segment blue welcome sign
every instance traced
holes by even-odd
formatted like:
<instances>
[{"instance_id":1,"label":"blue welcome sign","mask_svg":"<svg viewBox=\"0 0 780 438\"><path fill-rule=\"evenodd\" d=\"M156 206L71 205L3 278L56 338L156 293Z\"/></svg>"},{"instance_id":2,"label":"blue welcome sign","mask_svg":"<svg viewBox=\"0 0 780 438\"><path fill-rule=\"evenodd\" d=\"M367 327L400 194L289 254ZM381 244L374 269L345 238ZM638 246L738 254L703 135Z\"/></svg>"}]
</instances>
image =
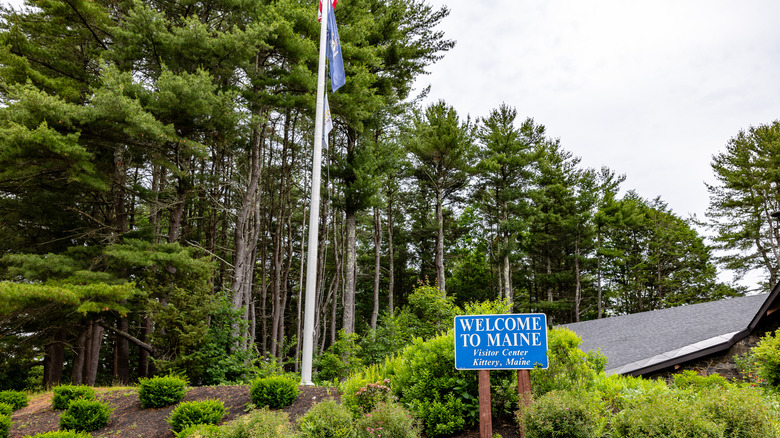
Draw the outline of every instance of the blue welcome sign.
<instances>
[{"instance_id":1,"label":"blue welcome sign","mask_svg":"<svg viewBox=\"0 0 780 438\"><path fill-rule=\"evenodd\" d=\"M469 315L455 317L455 368L461 370L509 370L543 368L548 368L547 345L547 331L546 314L533 314Z\"/></svg>"}]
</instances>

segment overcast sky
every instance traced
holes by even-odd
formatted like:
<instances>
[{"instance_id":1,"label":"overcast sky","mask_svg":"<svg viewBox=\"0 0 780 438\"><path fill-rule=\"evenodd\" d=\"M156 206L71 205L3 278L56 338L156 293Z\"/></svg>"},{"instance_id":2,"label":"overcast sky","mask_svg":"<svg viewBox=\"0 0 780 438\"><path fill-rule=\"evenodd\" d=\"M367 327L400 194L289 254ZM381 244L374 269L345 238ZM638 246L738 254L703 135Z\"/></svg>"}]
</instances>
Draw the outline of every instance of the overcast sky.
<instances>
[{"instance_id":1,"label":"overcast sky","mask_svg":"<svg viewBox=\"0 0 780 438\"><path fill-rule=\"evenodd\" d=\"M709 202L704 182L715 182L710 164L713 155L724 150L726 142L742 129L780 119L780 1L594 0L427 0L432 6L446 6L452 11L439 28L457 45L418 82L418 86L431 85L430 101L441 99L454 106L461 116L483 117L503 102L516 108L521 122L527 116L546 126L549 137L559 138L563 147L582 159L582 165L595 168L605 166L628 177L623 188L635 190L647 200L660 196L679 215L686 218L694 213L702 219Z\"/></svg>"}]
</instances>

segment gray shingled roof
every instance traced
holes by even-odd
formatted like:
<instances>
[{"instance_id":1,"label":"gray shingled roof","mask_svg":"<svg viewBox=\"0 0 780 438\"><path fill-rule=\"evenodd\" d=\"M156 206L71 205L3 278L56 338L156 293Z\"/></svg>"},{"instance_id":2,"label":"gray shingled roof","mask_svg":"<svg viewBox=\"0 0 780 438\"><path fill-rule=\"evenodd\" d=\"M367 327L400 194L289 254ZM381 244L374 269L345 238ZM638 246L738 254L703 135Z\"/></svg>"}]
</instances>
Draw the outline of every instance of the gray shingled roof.
<instances>
[{"instance_id":1,"label":"gray shingled roof","mask_svg":"<svg viewBox=\"0 0 780 438\"><path fill-rule=\"evenodd\" d=\"M684 361L683 357L722 346L729 348L735 335L744 334L771 294L761 294L704 303L562 325L576 332L582 339L581 350L586 351L599 349L608 358L607 373L638 374L652 367L656 369Z\"/></svg>"}]
</instances>

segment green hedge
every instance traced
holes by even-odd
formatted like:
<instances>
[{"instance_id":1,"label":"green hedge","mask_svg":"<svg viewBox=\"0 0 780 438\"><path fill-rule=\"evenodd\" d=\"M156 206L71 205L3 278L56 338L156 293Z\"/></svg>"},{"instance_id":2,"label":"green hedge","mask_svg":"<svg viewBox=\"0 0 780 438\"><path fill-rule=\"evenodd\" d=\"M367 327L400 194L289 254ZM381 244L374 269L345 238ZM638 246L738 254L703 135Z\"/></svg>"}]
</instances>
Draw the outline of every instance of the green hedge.
<instances>
[{"instance_id":1,"label":"green hedge","mask_svg":"<svg viewBox=\"0 0 780 438\"><path fill-rule=\"evenodd\" d=\"M217 424L221 422L225 412L224 403L219 400L201 400L199 401L185 402L181 403L174 409L166 420L169 424L174 432L179 432L192 425L203 424Z\"/></svg>"},{"instance_id":2,"label":"green hedge","mask_svg":"<svg viewBox=\"0 0 780 438\"><path fill-rule=\"evenodd\" d=\"M182 400L186 394L187 380L181 377L170 375L168 376L161 376L150 378L143 378L139 379L139 399L143 408L158 408L172 405Z\"/></svg>"},{"instance_id":3,"label":"green hedge","mask_svg":"<svg viewBox=\"0 0 780 438\"><path fill-rule=\"evenodd\" d=\"M28 399L26 393L20 391L8 390L0 391L0 403L6 403L12 406L14 411L18 410L28 405Z\"/></svg>"},{"instance_id":4,"label":"green hedge","mask_svg":"<svg viewBox=\"0 0 780 438\"><path fill-rule=\"evenodd\" d=\"M104 427L108 424L112 410L109 406L99 401L95 400L75 399L70 402L67 409L60 415L59 426L63 429L87 432L95 431Z\"/></svg>"},{"instance_id":5,"label":"green hedge","mask_svg":"<svg viewBox=\"0 0 780 438\"><path fill-rule=\"evenodd\" d=\"M93 388L85 385L61 385L53 388L53 394L52 405L55 410L63 410L67 409L70 402L80 398L86 400L95 400L95 392Z\"/></svg>"}]
</instances>

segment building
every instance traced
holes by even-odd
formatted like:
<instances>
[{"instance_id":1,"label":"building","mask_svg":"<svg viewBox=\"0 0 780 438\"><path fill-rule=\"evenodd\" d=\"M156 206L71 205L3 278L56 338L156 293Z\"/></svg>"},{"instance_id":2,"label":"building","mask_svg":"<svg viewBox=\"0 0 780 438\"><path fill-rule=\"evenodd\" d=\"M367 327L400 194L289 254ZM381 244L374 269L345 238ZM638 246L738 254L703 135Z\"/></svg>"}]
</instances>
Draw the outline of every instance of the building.
<instances>
[{"instance_id":1,"label":"building","mask_svg":"<svg viewBox=\"0 0 780 438\"><path fill-rule=\"evenodd\" d=\"M703 374L719 373L727 377L739 377L732 357L748 352L763 335L780 327L780 299L780 288L776 285L770 293L727 299L716 301L561 325L575 331L582 339L582 351L599 350L609 359L606 368L607 374L647 376L683 369L694 369Z\"/></svg>"}]
</instances>

